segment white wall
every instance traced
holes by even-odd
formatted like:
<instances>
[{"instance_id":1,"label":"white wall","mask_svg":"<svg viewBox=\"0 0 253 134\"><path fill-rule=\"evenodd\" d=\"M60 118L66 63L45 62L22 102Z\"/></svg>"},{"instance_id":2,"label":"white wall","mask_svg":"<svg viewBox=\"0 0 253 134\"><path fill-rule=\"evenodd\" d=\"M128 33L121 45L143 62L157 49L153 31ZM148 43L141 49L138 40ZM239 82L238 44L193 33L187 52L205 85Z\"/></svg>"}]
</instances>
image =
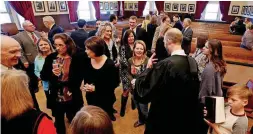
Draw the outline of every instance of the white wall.
<instances>
[{"instance_id":1,"label":"white wall","mask_svg":"<svg viewBox=\"0 0 253 134\"><path fill-rule=\"evenodd\" d=\"M196 1L165 1L164 4L164 12L168 12L179 13L195 13L196 9ZM188 12L188 8L189 4L194 4L194 12ZM177 3L178 5L178 11L174 11L172 10L173 6L173 3ZM186 11L181 11L180 8L180 4L186 4ZM167 10L165 8L167 7L165 7L166 3L170 3L171 6L169 11L165 11Z\"/></svg>"},{"instance_id":2,"label":"white wall","mask_svg":"<svg viewBox=\"0 0 253 134\"><path fill-rule=\"evenodd\" d=\"M253 1L231 1L230 7L229 10L228 15L235 16L241 16L251 18L253 18L253 15L242 15L241 13L243 5L244 6L252 6L252 11L253 9ZM232 14L231 11L233 6L239 6L240 8L238 14Z\"/></svg>"},{"instance_id":3,"label":"white wall","mask_svg":"<svg viewBox=\"0 0 253 134\"><path fill-rule=\"evenodd\" d=\"M31 1L33 9L34 15L34 16L47 15L52 15L65 14L69 14L68 5L67 7L67 2L66 0L67 11L61 12L59 10L59 1L55 1L56 3L57 11L55 12L49 12L48 9L48 1L43 1L44 3L45 12L35 12L34 6L35 2L34 4L35 1Z\"/></svg>"}]
</instances>

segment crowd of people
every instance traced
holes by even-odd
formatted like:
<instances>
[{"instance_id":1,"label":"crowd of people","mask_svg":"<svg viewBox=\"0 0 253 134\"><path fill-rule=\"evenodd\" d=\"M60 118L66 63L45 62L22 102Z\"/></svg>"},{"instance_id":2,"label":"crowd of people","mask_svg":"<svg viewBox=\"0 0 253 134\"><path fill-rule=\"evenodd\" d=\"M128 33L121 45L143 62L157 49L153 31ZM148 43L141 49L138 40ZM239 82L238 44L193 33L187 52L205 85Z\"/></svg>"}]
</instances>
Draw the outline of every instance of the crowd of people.
<instances>
[{"instance_id":1,"label":"crowd of people","mask_svg":"<svg viewBox=\"0 0 253 134\"><path fill-rule=\"evenodd\" d=\"M145 124L145 134L163 133L176 130L178 134L184 134L188 133L201 134L206 133L212 129L214 133L247 133L248 121L243 107L248 104L248 99L252 94L246 85L232 87L228 92L228 103L229 107L226 113L230 117L223 124L215 124L203 119L205 114L205 96L223 96L222 85L227 69L223 56L221 41L214 39L208 40L207 36L202 35L197 38L197 50L190 56L193 31L191 27L191 19L186 18L181 22L180 17L175 14L172 23L170 18L162 11L160 15L147 15L141 26L137 26L137 17L132 15L129 19L129 27L123 28L121 39L115 26L118 17L114 14L110 16L110 22L96 20L96 30L86 32L86 20L79 19L77 23L79 28L69 35L64 32L63 28L55 24L53 17L47 15L43 19L44 26L50 29L48 33L35 31L35 26L27 19L23 24L24 31L12 37L1 35L1 80L2 86L1 100L2 108L1 117L3 133L66 134L65 119L65 113L71 128L71 134L114 134L112 122L116 120L114 114L118 112L113 106L116 100L114 91L122 82L122 88L120 116L124 118L129 94L131 94L131 107L138 110L138 120L133 124L134 128ZM35 94L38 89L38 81L41 81L47 102L47 108L52 111L52 116L56 118L53 124L52 118L40 110ZM252 33L253 27L251 23L243 38L243 43L247 44ZM82 92L86 92L85 98L88 104L84 106ZM227 124L231 117L234 121Z\"/></svg>"}]
</instances>

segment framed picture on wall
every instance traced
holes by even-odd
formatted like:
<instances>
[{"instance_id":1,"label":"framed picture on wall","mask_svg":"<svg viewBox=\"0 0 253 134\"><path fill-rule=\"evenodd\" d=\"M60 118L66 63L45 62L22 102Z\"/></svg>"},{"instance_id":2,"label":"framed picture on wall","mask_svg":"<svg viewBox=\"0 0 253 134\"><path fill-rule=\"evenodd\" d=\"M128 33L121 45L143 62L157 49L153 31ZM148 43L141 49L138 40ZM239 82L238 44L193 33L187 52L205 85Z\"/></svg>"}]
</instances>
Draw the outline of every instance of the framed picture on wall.
<instances>
[{"instance_id":1,"label":"framed picture on wall","mask_svg":"<svg viewBox=\"0 0 253 134\"><path fill-rule=\"evenodd\" d=\"M248 6L245 6L244 13L244 15L247 15L248 13Z\"/></svg>"},{"instance_id":2,"label":"framed picture on wall","mask_svg":"<svg viewBox=\"0 0 253 134\"><path fill-rule=\"evenodd\" d=\"M195 8L195 4L189 4L188 7L188 12L194 12Z\"/></svg>"},{"instance_id":3,"label":"framed picture on wall","mask_svg":"<svg viewBox=\"0 0 253 134\"><path fill-rule=\"evenodd\" d=\"M250 15L251 14L252 6L248 6L247 15Z\"/></svg>"},{"instance_id":4,"label":"framed picture on wall","mask_svg":"<svg viewBox=\"0 0 253 134\"><path fill-rule=\"evenodd\" d=\"M137 11L138 11L138 3L134 3L134 10Z\"/></svg>"},{"instance_id":5,"label":"framed picture on wall","mask_svg":"<svg viewBox=\"0 0 253 134\"><path fill-rule=\"evenodd\" d=\"M240 6L236 5L233 5L231 10L231 14L238 14L239 12Z\"/></svg>"},{"instance_id":6,"label":"framed picture on wall","mask_svg":"<svg viewBox=\"0 0 253 134\"><path fill-rule=\"evenodd\" d=\"M109 3L108 2L104 2L104 8L105 10L109 10Z\"/></svg>"},{"instance_id":7,"label":"framed picture on wall","mask_svg":"<svg viewBox=\"0 0 253 134\"><path fill-rule=\"evenodd\" d=\"M172 7L172 11L178 11L178 10L179 6L178 8L179 4L175 3L173 3Z\"/></svg>"},{"instance_id":8,"label":"framed picture on wall","mask_svg":"<svg viewBox=\"0 0 253 134\"><path fill-rule=\"evenodd\" d=\"M58 5L59 3L59 10L60 12L64 12L67 11L67 6L66 1L59 1Z\"/></svg>"},{"instance_id":9,"label":"framed picture on wall","mask_svg":"<svg viewBox=\"0 0 253 134\"><path fill-rule=\"evenodd\" d=\"M48 11L51 12L57 12L57 8L56 3L55 1L47 1L48 7Z\"/></svg>"},{"instance_id":10,"label":"framed picture on wall","mask_svg":"<svg viewBox=\"0 0 253 134\"><path fill-rule=\"evenodd\" d=\"M44 2L42 1L33 1L34 7L35 12L45 12Z\"/></svg>"},{"instance_id":11,"label":"framed picture on wall","mask_svg":"<svg viewBox=\"0 0 253 134\"><path fill-rule=\"evenodd\" d=\"M165 9L164 7L165 11L166 12L171 11L171 3L165 3Z\"/></svg>"},{"instance_id":12,"label":"framed picture on wall","mask_svg":"<svg viewBox=\"0 0 253 134\"><path fill-rule=\"evenodd\" d=\"M133 3L128 3L128 8L129 10L133 10L134 8L133 7Z\"/></svg>"},{"instance_id":13,"label":"framed picture on wall","mask_svg":"<svg viewBox=\"0 0 253 134\"><path fill-rule=\"evenodd\" d=\"M241 15L244 15L245 10L245 6L242 6Z\"/></svg>"},{"instance_id":14,"label":"framed picture on wall","mask_svg":"<svg viewBox=\"0 0 253 134\"><path fill-rule=\"evenodd\" d=\"M113 10L114 8L114 3L112 2L110 2L110 10Z\"/></svg>"},{"instance_id":15,"label":"framed picture on wall","mask_svg":"<svg viewBox=\"0 0 253 134\"><path fill-rule=\"evenodd\" d=\"M103 2L101 2L99 3L100 7L100 10L103 10L104 9Z\"/></svg>"},{"instance_id":16,"label":"framed picture on wall","mask_svg":"<svg viewBox=\"0 0 253 134\"><path fill-rule=\"evenodd\" d=\"M114 5L114 10L118 10L118 2L115 2Z\"/></svg>"},{"instance_id":17,"label":"framed picture on wall","mask_svg":"<svg viewBox=\"0 0 253 134\"><path fill-rule=\"evenodd\" d=\"M180 4L180 11L184 11L185 13L187 5L188 4Z\"/></svg>"},{"instance_id":18,"label":"framed picture on wall","mask_svg":"<svg viewBox=\"0 0 253 134\"><path fill-rule=\"evenodd\" d=\"M128 3L124 3L124 8L126 11L128 7Z\"/></svg>"},{"instance_id":19,"label":"framed picture on wall","mask_svg":"<svg viewBox=\"0 0 253 134\"><path fill-rule=\"evenodd\" d=\"M253 5L251 5L250 15L253 16Z\"/></svg>"}]
</instances>

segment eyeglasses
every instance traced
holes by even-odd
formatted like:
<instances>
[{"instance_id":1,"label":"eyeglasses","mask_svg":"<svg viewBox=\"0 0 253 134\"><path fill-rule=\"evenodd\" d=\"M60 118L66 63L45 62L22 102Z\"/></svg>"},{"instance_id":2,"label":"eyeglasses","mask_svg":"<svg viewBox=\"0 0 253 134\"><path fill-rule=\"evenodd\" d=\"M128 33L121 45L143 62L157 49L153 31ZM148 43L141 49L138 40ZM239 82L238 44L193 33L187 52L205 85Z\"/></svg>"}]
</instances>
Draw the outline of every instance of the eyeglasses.
<instances>
[{"instance_id":1,"label":"eyeglasses","mask_svg":"<svg viewBox=\"0 0 253 134\"><path fill-rule=\"evenodd\" d=\"M61 48L67 46L64 44L54 44L54 46L55 48L60 47Z\"/></svg>"}]
</instances>

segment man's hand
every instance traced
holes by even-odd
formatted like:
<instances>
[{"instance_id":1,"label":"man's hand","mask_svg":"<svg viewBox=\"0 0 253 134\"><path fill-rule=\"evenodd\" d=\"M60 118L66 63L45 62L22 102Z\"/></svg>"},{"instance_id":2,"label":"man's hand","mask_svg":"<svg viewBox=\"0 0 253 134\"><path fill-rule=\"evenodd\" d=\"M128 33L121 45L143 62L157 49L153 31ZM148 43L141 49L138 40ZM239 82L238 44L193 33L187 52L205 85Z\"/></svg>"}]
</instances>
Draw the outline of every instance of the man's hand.
<instances>
[{"instance_id":1,"label":"man's hand","mask_svg":"<svg viewBox=\"0 0 253 134\"><path fill-rule=\"evenodd\" d=\"M48 38L48 33L46 33L43 31L41 32L40 33L41 37L46 38Z\"/></svg>"},{"instance_id":2,"label":"man's hand","mask_svg":"<svg viewBox=\"0 0 253 134\"><path fill-rule=\"evenodd\" d=\"M25 66L23 67L28 68L29 67L29 63L27 62L26 62L22 64Z\"/></svg>"},{"instance_id":3,"label":"man's hand","mask_svg":"<svg viewBox=\"0 0 253 134\"><path fill-rule=\"evenodd\" d=\"M159 59L156 58L155 60L154 57L156 54L154 52L148 61L147 68L152 68L154 63L155 64L158 62L155 62Z\"/></svg>"},{"instance_id":4,"label":"man's hand","mask_svg":"<svg viewBox=\"0 0 253 134\"><path fill-rule=\"evenodd\" d=\"M217 134L221 134L221 133L217 124L213 123L212 123L209 121L205 119L204 120L209 126L213 128L213 129Z\"/></svg>"}]
</instances>

